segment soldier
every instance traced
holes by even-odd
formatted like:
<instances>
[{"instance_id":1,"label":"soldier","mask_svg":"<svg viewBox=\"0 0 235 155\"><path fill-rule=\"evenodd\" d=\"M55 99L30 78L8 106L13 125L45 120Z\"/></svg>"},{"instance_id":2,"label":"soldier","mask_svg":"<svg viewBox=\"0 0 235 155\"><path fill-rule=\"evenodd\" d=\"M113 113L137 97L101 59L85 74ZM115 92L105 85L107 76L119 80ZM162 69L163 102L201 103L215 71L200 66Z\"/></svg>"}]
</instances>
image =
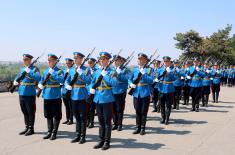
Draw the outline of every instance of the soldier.
<instances>
[{"instance_id":1,"label":"soldier","mask_svg":"<svg viewBox=\"0 0 235 155\"><path fill-rule=\"evenodd\" d=\"M202 80L205 76L205 73L202 71L201 70L199 66L200 63L198 59L196 57L193 62L194 66L191 66L189 69L189 71L186 78L190 80L189 82L190 90L190 94L192 98L192 107L191 111L194 111L199 112L199 104L201 96L202 84Z\"/></svg>"},{"instance_id":2,"label":"soldier","mask_svg":"<svg viewBox=\"0 0 235 155\"><path fill-rule=\"evenodd\" d=\"M96 107L94 102L93 101L90 105L88 102L88 120L87 124L88 128L93 128L94 126L94 120ZM88 66L90 70L91 74L91 79L92 79L94 72L99 68L96 64L96 59L92 58L91 57L88 61ZM87 87L88 91L88 95L89 93L90 87L90 83Z\"/></svg>"},{"instance_id":3,"label":"soldier","mask_svg":"<svg viewBox=\"0 0 235 155\"><path fill-rule=\"evenodd\" d=\"M61 124L65 124L69 125L73 124L73 115L72 108L71 99L66 97L65 96L66 88L65 90L64 84L66 80L68 77L69 72L73 65L74 64L73 59L69 58L67 58L65 59L67 68L65 72L64 70L65 73L64 78L64 82L62 87L62 91L63 101L65 106L66 114L66 121Z\"/></svg>"},{"instance_id":4,"label":"soldier","mask_svg":"<svg viewBox=\"0 0 235 155\"><path fill-rule=\"evenodd\" d=\"M204 64L203 71L205 72L205 76L202 81L202 106L206 106L207 108L208 104L209 97L210 91L210 87L211 81L210 83L211 74L211 70L210 70L208 62L205 62Z\"/></svg>"},{"instance_id":5,"label":"soldier","mask_svg":"<svg viewBox=\"0 0 235 155\"><path fill-rule=\"evenodd\" d=\"M87 112L88 106L86 100L88 96L88 92L86 86L86 85L90 83L90 72L88 67L82 66L81 65L85 56L82 53L78 52L74 52L73 55L74 55L75 65L69 72L69 76L66 81L66 86L64 87L68 90L71 90L71 99L72 103L73 115L75 116L76 122L76 131L77 135L76 136L71 142L72 143L79 142L79 144L82 144L86 142L85 136L86 137L87 117ZM71 87L70 82L75 79L76 83L72 86ZM76 77L75 74L79 74Z\"/></svg>"},{"instance_id":6,"label":"soldier","mask_svg":"<svg viewBox=\"0 0 235 155\"><path fill-rule=\"evenodd\" d=\"M150 101L151 90L151 86L153 82L153 79L152 72L151 68L143 68L145 64L146 64L148 60L148 56L147 55L143 53L139 53L138 56L138 64L139 66L133 68L129 80L129 85L131 88L135 88L133 94L133 98L134 106L136 114L136 130L132 133L135 134L145 135L145 130L147 115L149 107ZM141 73L142 75L140 82L136 85L132 83L138 78L138 74Z\"/></svg>"},{"instance_id":7,"label":"soldier","mask_svg":"<svg viewBox=\"0 0 235 155\"><path fill-rule=\"evenodd\" d=\"M174 98L173 109L179 110L180 97L183 84L183 81L182 80L184 79L182 71L179 67L178 64L179 66L179 62L177 59L173 61L174 66L173 71L174 76L175 74L176 79L173 83L175 89Z\"/></svg>"},{"instance_id":8,"label":"soldier","mask_svg":"<svg viewBox=\"0 0 235 155\"><path fill-rule=\"evenodd\" d=\"M228 87L232 87L233 85L234 71L233 67L231 64L228 70Z\"/></svg>"},{"instance_id":9,"label":"soldier","mask_svg":"<svg viewBox=\"0 0 235 155\"><path fill-rule=\"evenodd\" d=\"M172 104L173 104L174 96L175 89L173 83L174 82L176 78L171 68L170 69L171 63L171 58L168 56L164 56L163 59L164 63L164 67L161 68L158 72L158 77L153 81L158 82L159 82L160 87L159 91L160 95L159 93L161 108L161 113L162 119L161 123L163 124L164 122L167 126L169 124L169 120L171 112Z\"/></svg>"},{"instance_id":10,"label":"soldier","mask_svg":"<svg viewBox=\"0 0 235 155\"><path fill-rule=\"evenodd\" d=\"M183 105L188 105L189 103L189 95L190 89L189 82L188 78L187 80L186 77L189 72L190 62L188 61L186 61L184 65L185 65L185 66L183 73L184 77L183 81L184 79L183 91L184 101Z\"/></svg>"},{"instance_id":11,"label":"soldier","mask_svg":"<svg viewBox=\"0 0 235 155\"><path fill-rule=\"evenodd\" d=\"M219 94L220 90L220 82L221 74L218 63L215 63L213 69L211 73L211 80L212 80L211 84L211 88L212 92L213 100L214 103L218 103Z\"/></svg>"},{"instance_id":12,"label":"soldier","mask_svg":"<svg viewBox=\"0 0 235 155\"><path fill-rule=\"evenodd\" d=\"M158 83L154 86L153 91L153 99L152 97L153 102L153 106L154 110L151 112L158 112L158 113L160 112L160 108L159 95L159 85ZM154 73L154 77L157 77L158 75L158 70L159 70L161 66L159 65L161 65L161 61L160 60L156 60L154 63L154 67L153 69Z\"/></svg>"},{"instance_id":13,"label":"soldier","mask_svg":"<svg viewBox=\"0 0 235 155\"><path fill-rule=\"evenodd\" d=\"M18 92L19 94L19 99L21 110L24 116L25 128L26 129L18 134L28 136L34 134L35 113L36 111L36 86L39 81L41 77L40 76L39 70L38 68L34 66L30 66L30 65L32 62L33 56L29 54L23 54L23 62L24 66L25 67L21 68L19 73L16 77L16 79L24 72L26 72L26 75L24 79L19 83L15 80L14 81L14 86L19 86Z\"/></svg>"},{"instance_id":14,"label":"soldier","mask_svg":"<svg viewBox=\"0 0 235 155\"><path fill-rule=\"evenodd\" d=\"M55 140L57 135L57 133L59 126L60 121L62 117L62 110L61 106L62 106L61 94L60 83L63 83L64 78L64 74L62 70L55 66L57 62L58 57L56 55L52 54L48 54L48 66L50 66L43 71L43 75L40 82L39 82L38 86L43 92L42 96L44 100L44 117L48 119L47 120L48 131L47 135L42 138L44 139L48 139ZM47 77L49 73L51 75L45 86L43 86L43 82Z\"/></svg>"},{"instance_id":15,"label":"soldier","mask_svg":"<svg viewBox=\"0 0 235 155\"><path fill-rule=\"evenodd\" d=\"M117 86L112 87L112 91L114 95L115 101L113 105L113 126L112 130L116 130L121 131L122 129L123 116L125 107L126 92L128 88L128 79L130 74L130 70L127 68L126 67L124 68L120 67L125 63L126 59L120 56L117 56L115 61L114 62L114 66L113 70L111 74L111 78L118 75L115 74L118 74L119 78L118 77L119 82L118 82Z\"/></svg>"},{"instance_id":16,"label":"soldier","mask_svg":"<svg viewBox=\"0 0 235 155\"><path fill-rule=\"evenodd\" d=\"M100 61L101 68L100 68L94 73L93 78L91 84L90 94L94 94L94 100L93 100L96 105L97 115L98 113L99 127L99 137L100 139L97 145L94 146L94 149L102 148L102 150L106 150L110 148L110 144L112 127L112 116L113 104L115 101L112 91L112 87L117 85L118 82L116 77L112 78L110 76L112 70L109 66L108 68L110 62L108 61L110 60L112 56L107 52L101 52L99 53L100 57ZM93 89L93 87L101 76L103 77L101 82L97 88L98 89Z\"/></svg>"}]
</instances>

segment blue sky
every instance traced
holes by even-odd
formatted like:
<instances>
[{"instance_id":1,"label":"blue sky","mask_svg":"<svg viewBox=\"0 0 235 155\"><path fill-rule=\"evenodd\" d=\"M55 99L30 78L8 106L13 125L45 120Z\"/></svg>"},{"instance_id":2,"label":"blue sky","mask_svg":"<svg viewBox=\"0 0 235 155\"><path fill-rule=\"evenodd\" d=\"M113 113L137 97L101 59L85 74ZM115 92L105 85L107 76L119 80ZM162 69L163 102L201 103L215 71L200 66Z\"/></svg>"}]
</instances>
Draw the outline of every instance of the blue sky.
<instances>
[{"instance_id":1,"label":"blue sky","mask_svg":"<svg viewBox=\"0 0 235 155\"><path fill-rule=\"evenodd\" d=\"M59 54L65 52L64 57L71 57L73 51L81 51L85 53L89 52L94 47L96 47L96 54L102 50L115 53L121 48L123 48L122 56L126 56L134 50L137 52L144 52L150 55L155 49L159 50L161 56L168 55L175 58L181 53L175 47L173 38L177 32L184 32L193 29L199 32L203 35L209 35L229 24L235 25L235 1L230 0L226 0L218 2L210 0L193 0L129 0L66 0L43 0L37 1L27 0L0 0L0 49L1 53L0 60L20 60L22 53L30 53L36 56L42 52Z\"/></svg>"}]
</instances>

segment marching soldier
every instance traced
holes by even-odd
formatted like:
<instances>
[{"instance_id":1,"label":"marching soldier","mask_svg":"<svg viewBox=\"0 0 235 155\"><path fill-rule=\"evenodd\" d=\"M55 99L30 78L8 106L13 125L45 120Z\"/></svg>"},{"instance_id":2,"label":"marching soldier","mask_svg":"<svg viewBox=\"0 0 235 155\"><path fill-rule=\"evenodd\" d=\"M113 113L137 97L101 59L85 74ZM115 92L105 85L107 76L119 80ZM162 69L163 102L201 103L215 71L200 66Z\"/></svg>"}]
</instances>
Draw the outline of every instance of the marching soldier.
<instances>
[{"instance_id":1,"label":"marching soldier","mask_svg":"<svg viewBox=\"0 0 235 155\"><path fill-rule=\"evenodd\" d=\"M136 130L132 133L135 134L145 135L145 130L147 115L149 107L150 101L151 90L151 86L153 82L153 79L152 72L151 68L143 68L144 66L148 61L148 57L147 55L143 53L139 53L138 56L138 66L134 68L133 69L130 76L129 81L129 85L130 87L135 89L133 93L133 98L134 106L136 114ZM137 84L134 84L135 79L137 79L140 72L142 75L140 82L136 85Z\"/></svg>"},{"instance_id":2,"label":"marching soldier","mask_svg":"<svg viewBox=\"0 0 235 155\"><path fill-rule=\"evenodd\" d=\"M219 67L220 66L216 63L215 62L213 69L211 73L211 78L212 82L211 85L213 100L214 103L218 103L219 94L220 90L220 83L221 73Z\"/></svg>"},{"instance_id":3,"label":"marching soldier","mask_svg":"<svg viewBox=\"0 0 235 155\"><path fill-rule=\"evenodd\" d=\"M202 84L202 79L205 77L205 73L201 71L200 66L199 68L200 63L198 59L196 57L193 62L194 64L194 66L191 66L189 69L189 71L186 78L190 80L189 82L190 90L190 94L192 98L192 107L191 111L194 111L199 112L199 104L201 96Z\"/></svg>"},{"instance_id":4,"label":"marching soldier","mask_svg":"<svg viewBox=\"0 0 235 155\"><path fill-rule=\"evenodd\" d=\"M162 119L161 123L163 124L164 122L167 126L169 124L169 120L171 112L172 104L173 104L174 96L175 89L173 83L174 82L176 78L171 68L170 69L171 63L171 58L168 56L164 56L163 59L164 63L164 67L163 67L159 70L158 77L153 81L158 82L159 82L160 88L159 90L160 94L159 93L161 108L161 113Z\"/></svg>"},{"instance_id":5,"label":"marching soldier","mask_svg":"<svg viewBox=\"0 0 235 155\"><path fill-rule=\"evenodd\" d=\"M184 79L183 91L184 101L183 105L188 105L189 103L189 94L190 90L189 81L190 80L186 79L186 77L189 72L190 62L188 61L186 61L184 65L185 65L184 72L183 70L184 77L183 81Z\"/></svg>"},{"instance_id":6,"label":"marching soldier","mask_svg":"<svg viewBox=\"0 0 235 155\"><path fill-rule=\"evenodd\" d=\"M111 77L118 76L115 74L118 74L119 75L118 82L117 86L112 87L112 91L114 95L115 101L113 105L113 126L112 130L116 130L121 131L122 129L123 116L125 107L126 92L128 88L128 80L130 73L129 69L120 67L125 63L125 58L121 57L122 56L117 56L115 61L114 62L114 66L113 70L111 74Z\"/></svg>"},{"instance_id":7,"label":"marching soldier","mask_svg":"<svg viewBox=\"0 0 235 155\"><path fill-rule=\"evenodd\" d=\"M112 116L113 104L115 101L115 99L112 92L112 87L117 85L117 81L118 82L116 77L112 78L110 76L112 70L109 66L110 60L112 56L107 52L101 52L99 53L100 57L100 61L101 68L100 68L94 73L93 78L91 84L90 94L94 94L94 100L93 100L96 105L97 115L98 113L99 127L99 137L100 139L97 145L94 146L94 149L102 148L102 150L106 150L110 148L110 144L112 127ZM99 77L103 77L101 82L97 88L93 90L93 87L99 79Z\"/></svg>"},{"instance_id":8,"label":"marching soldier","mask_svg":"<svg viewBox=\"0 0 235 155\"><path fill-rule=\"evenodd\" d=\"M156 84L153 89L153 99L152 97L153 102L153 106L154 110L151 112L158 112L158 113L160 112L160 108L159 95L159 84ZM154 70L154 77L157 77L158 75L158 71L160 68L161 62L160 60L156 60L153 65L154 65L153 72Z\"/></svg>"},{"instance_id":9,"label":"marching soldier","mask_svg":"<svg viewBox=\"0 0 235 155\"><path fill-rule=\"evenodd\" d=\"M68 77L69 72L73 65L74 64L73 59L69 58L67 58L65 59L67 68L65 72L64 70L65 73L64 78L64 82L62 87L62 91L63 101L65 106L66 116L66 121L61 124L65 124L69 125L73 124L73 117L72 106L71 99L64 96L66 95L63 93L67 92L64 90L66 90L64 84L66 80Z\"/></svg>"},{"instance_id":10,"label":"marching soldier","mask_svg":"<svg viewBox=\"0 0 235 155\"><path fill-rule=\"evenodd\" d=\"M205 76L202 81L202 106L206 106L207 108L208 104L208 103L210 91L211 80L210 82L211 74L211 70L210 70L208 62L205 62L204 65L203 71L205 72Z\"/></svg>"},{"instance_id":11,"label":"marching soldier","mask_svg":"<svg viewBox=\"0 0 235 155\"><path fill-rule=\"evenodd\" d=\"M231 64L228 70L228 87L232 87L233 85L234 71L233 67Z\"/></svg>"},{"instance_id":12,"label":"marching soldier","mask_svg":"<svg viewBox=\"0 0 235 155\"><path fill-rule=\"evenodd\" d=\"M88 120L87 124L88 128L93 128L94 126L94 121L96 106L94 102L93 102L89 104L88 102ZM88 61L88 66L90 70L91 74L91 80L92 78L94 73L98 68L97 64L96 66L96 61L100 61L93 58L90 58ZM90 83L87 88L88 90L88 95L89 93L90 87Z\"/></svg>"},{"instance_id":13,"label":"marching soldier","mask_svg":"<svg viewBox=\"0 0 235 155\"><path fill-rule=\"evenodd\" d=\"M90 83L90 72L88 67L82 66L81 65L85 56L81 53L79 52L75 52L73 53L75 62L75 66L70 70L68 79L66 80L66 84L65 88L71 91L71 99L72 103L73 115L75 116L76 122L76 131L77 135L76 136L71 142L72 143L79 142L79 144L82 144L86 142L85 136L86 137L87 117L87 112L88 106L86 100L88 96L88 92L86 86L86 85ZM70 82L75 79L76 83L72 86L71 87ZM77 78L74 74L78 74Z\"/></svg>"},{"instance_id":14,"label":"marching soldier","mask_svg":"<svg viewBox=\"0 0 235 155\"><path fill-rule=\"evenodd\" d=\"M19 94L19 99L21 110L24 116L25 128L26 129L18 134L28 136L34 134L35 113L36 111L36 86L39 81L41 77L40 76L39 70L38 68L34 66L30 66L30 65L32 62L33 56L29 54L23 54L23 61L24 67L20 69L20 71L16 78L20 76L24 72L26 72L26 76L25 77L20 83L15 80L13 84L15 85L13 86L19 86L18 92Z\"/></svg>"},{"instance_id":15,"label":"marching soldier","mask_svg":"<svg viewBox=\"0 0 235 155\"><path fill-rule=\"evenodd\" d=\"M42 96L44 100L44 115L47 120L48 131L47 135L42 138L44 139L48 139L55 140L57 135L57 133L59 126L60 121L62 117L62 105L61 94L60 83L63 83L64 78L64 74L62 70L55 66L57 62L58 57L56 55L52 54L48 54L48 68L46 68L43 72L43 74L41 80L38 85L38 86L43 92ZM45 86L43 86L43 81L48 77L46 76L51 75Z\"/></svg>"}]
</instances>

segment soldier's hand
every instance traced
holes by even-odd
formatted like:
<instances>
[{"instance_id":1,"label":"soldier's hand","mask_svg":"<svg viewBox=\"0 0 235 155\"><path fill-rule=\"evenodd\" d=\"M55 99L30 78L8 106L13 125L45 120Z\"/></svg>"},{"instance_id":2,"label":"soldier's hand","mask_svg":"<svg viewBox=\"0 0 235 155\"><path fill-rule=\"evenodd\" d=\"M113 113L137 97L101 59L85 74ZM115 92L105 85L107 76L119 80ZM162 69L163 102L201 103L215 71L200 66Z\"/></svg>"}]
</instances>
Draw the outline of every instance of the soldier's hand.
<instances>
[{"instance_id":1,"label":"soldier's hand","mask_svg":"<svg viewBox=\"0 0 235 155\"><path fill-rule=\"evenodd\" d=\"M14 81L13 84L14 86L18 86L20 84L16 81Z\"/></svg>"},{"instance_id":2,"label":"soldier's hand","mask_svg":"<svg viewBox=\"0 0 235 155\"><path fill-rule=\"evenodd\" d=\"M54 70L55 69L50 68L48 72L51 74L53 74Z\"/></svg>"},{"instance_id":3,"label":"soldier's hand","mask_svg":"<svg viewBox=\"0 0 235 155\"><path fill-rule=\"evenodd\" d=\"M101 73L101 74L104 78L105 75L107 75L107 71L106 70L102 70Z\"/></svg>"},{"instance_id":4,"label":"soldier's hand","mask_svg":"<svg viewBox=\"0 0 235 155\"><path fill-rule=\"evenodd\" d=\"M128 86L130 86L130 88L136 88L136 85L132 83Z\"/></svg>"},{"instance_id":5,"label":"soldier's hand","mask_svg":"<svg viewBox=\"0 0 235 155\"><path fill-rule=\"evenodd\" d=\"M143 76L146 72L146 69L144 68L140 68L139 70Z\"/></svg>"},{"instance_id":6,"label":"soldier's hand","mask_svg":"<svg viewBox=\"0 0 235 155\"><path fill-rule=\"evenodd\" d=\"M38 88L42 90L44 87L40 82L38 85Z\"/></svg>"},{"instance_id":7,"label":"soldier's hand","mask_svg":"<svg viewBox=\"0 0 235 155\"><path fill-rule=\"evenodd\" d=\"M68 90L72 90L72 86L71 85L67 85L64 87Z\"/></svg>"},{"instance_id":8,"label":"soldier's hand","mask_svg":"<svg viewBox=\"0 0 235 155\"><path fill-rule=\"evenodd\" d=\"M119 75L120 74L122 70L118 67L117 67L116 71Z\"/></svg>"},{"instance_id":9,"label":"soldier's hand","mask_svg":"<svg viewBox=\"0 0 235 155\"><path fill-rule=\"evenodd\" d=\"M189 75L185 78L190 79L191 79L191 75L190 77Z\"/></svg>"},{"instance_id":10,"label":"soldier's hand","mask_svg":"<svg viewBox=\"0 0 235 155\"><path fill-rule=\"evenodd\" d=\"M167 67L166 70L169 74L171 71L170 67Z\"/></svg>"},{"instance_id":11,"label":"soldier's hand","mask_svg":"<svg viewBox=\"0 0 235 155\"><path fill-rule=\"evenodd\" d=\"M91 88L90 90L90 94L95 94L95 92L96 90Z\"/></svg>"},{"instance_id":12,"label":"soldier's hand","mask_svg":"<svg viewBox=\"0 0 235 155\"><path fill-rule=\"evenodd\" d=\"M28 73L32 70L28 67L26 67L25 70L26 73Z\"/></svg>"},{"instance_id":13,"label":"soldier's hand","mask_svg":"<svg viewBox=\"0 0 235 155\"><path fill-rule=\"evenodd\" d=\"M79 75L81 75L83 72L83 70L79 67L78 66L77 70L76 70Z\"/></svg>"}]
</instances>

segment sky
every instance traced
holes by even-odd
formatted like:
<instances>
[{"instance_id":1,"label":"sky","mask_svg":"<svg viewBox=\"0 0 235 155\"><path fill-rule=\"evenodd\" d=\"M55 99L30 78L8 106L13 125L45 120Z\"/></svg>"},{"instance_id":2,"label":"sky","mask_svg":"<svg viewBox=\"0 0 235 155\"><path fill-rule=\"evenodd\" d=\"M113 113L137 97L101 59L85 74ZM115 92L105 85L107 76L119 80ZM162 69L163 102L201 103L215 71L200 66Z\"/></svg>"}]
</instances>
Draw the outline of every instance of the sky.
<instances>
[{"instance_id":1,"label":"sky","mask_svg":"<svg viewBox=\"0 0 235 155\"><path fill-rule=\"evenodd\" d=\"M231 0L216 1L208 0L113 0L40 0L36 1L28 0L0 0L0 61L21 61L23 53L29 53L37 57L43 52L48 53L53 53L59 55L63 53L63 57L72 57L73 51L78 51L87 54L95 47L97 48L93 57L96 57L100 51L106 51L114 54L123 48L122 56L127 57L132 51L136 51L136 53L143 52L150 55L157 49L161 57L167 55L173 58L177 58L182 51L175 48L175 41L173 38L177 33L189 31L191 29L198 31L203 36L207 36L229 24L235 25L235 1ZM46 55L40 61L46 60ZM234 28L231 33L235 33Z\"/></svg>"}]
</instances>

